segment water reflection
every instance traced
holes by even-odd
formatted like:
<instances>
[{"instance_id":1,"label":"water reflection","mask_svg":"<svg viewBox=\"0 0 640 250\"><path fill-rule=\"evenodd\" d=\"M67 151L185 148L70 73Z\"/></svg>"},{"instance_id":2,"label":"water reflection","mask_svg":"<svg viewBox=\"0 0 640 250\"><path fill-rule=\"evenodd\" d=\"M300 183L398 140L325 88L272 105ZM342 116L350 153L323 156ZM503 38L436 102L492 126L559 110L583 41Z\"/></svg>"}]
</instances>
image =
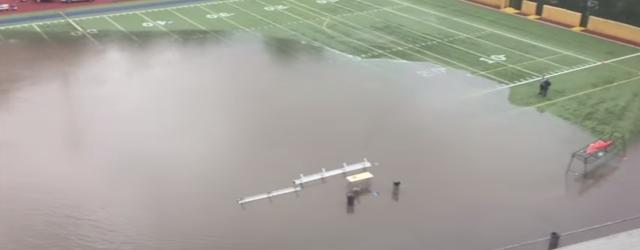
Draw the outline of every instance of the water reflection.
<instances>
[{"instance_id":1,"label":"water reflection","mask_svg":"<svg viewBox=\"0 0 640 250\"><path fill-rule=\"evenodd\" d=\"M393 182L393 186L392 197L393 201L397 202L399 201L400 193L400 186L401 182L399 181L395 181Z\"/></svg>"}]
</instances>

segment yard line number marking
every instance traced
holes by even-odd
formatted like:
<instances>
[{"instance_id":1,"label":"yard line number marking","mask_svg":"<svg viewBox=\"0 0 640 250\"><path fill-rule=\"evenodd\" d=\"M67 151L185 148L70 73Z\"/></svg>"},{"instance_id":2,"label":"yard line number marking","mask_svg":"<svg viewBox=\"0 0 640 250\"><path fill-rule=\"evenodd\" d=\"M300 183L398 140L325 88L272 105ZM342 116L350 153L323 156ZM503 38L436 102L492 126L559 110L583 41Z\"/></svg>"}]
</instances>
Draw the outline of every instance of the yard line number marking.
<instances>
[{"instance_id":1,"label":"yard line number marking","mask_svg":"<svg viewBox=\"0 0 640 250\"><path fill-rule=\"evenodd\" d=\"M87 29L84 31L88 34L97 34L100 32L96 29ZM81 31L74 31L69 33L73 36L83 36L83 32Z\"/></svg>"},{"instance_id":2,"label":"yard line number marking","mask_svg":"<svg viewBox=\"0 0 640 250\"><path fill-rule=\"evenodd\" d=\"M222 13L217 13L207 14L206 17L210 19L224 18L233 16L235 13L220 12Z\"/></svg>"},{"instance_id":3,"label":"yard line number marking","mask_svg":"<svg viewBox=\"0 0 640 250\"><path fill-rule=\"evenodd\" d=\"M506 56L504 55L492 55L488 58L484 57L482 57L478 60L483 61L489 64L495 64L493 63L503 62L507 60Z\"/></svg>"},{"instance_id":4,"label":"yard line number marking","mask_svg":"<svg viewBox=\"0 0 640 250\"><path fill-rule=\"evenodd\" d=\"M447 69L444 67L435 67L433 68L429 68L424 70L418 71L416 73L421 76L427 78L433 77L439 75L445 74L447 73Z\"/></svg>"},{"instance_id":5,"label":"yard line number marking","mask_svg":"<svg viewBox=\"0 0 640 250\"><path fill-rule=\"evenodd\" d=\"M267 6L263 8L267 11L278 11L285 10L289 8L289 6L281 5L275 5L271 6Z\"/></svg>"},{"instance_id":6,"label":"yard line number marking","mask_svg":"<svg viewBox=\"0 0 640 250\"><path fill-rule=\"evenodd\" d=\"M174 23L172 22L174 21L155 21L151 22L146 22L142 23L142 26L147 27L159 26L163 26Z\"/></svg>"}]
</instances>

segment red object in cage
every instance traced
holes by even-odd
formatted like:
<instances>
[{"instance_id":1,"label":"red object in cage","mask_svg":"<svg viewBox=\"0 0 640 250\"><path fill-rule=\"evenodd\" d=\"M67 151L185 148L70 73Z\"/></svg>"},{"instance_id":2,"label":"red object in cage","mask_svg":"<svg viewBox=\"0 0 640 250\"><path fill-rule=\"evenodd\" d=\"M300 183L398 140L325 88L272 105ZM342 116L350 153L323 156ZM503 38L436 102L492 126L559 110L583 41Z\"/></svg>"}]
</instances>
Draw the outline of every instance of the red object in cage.
<instances>
[{"instance_id":1,"label":"red object in cage","mask_svg":"<svg viewBox=\"0 0 640 250\"><path fill-rule=\"evenodd\" d=\"M589 155L604 150L612 146L613 142L612 140L604 141L606 140L598 140L588 145L586 152Z\"/></svg>"}]
</instances>

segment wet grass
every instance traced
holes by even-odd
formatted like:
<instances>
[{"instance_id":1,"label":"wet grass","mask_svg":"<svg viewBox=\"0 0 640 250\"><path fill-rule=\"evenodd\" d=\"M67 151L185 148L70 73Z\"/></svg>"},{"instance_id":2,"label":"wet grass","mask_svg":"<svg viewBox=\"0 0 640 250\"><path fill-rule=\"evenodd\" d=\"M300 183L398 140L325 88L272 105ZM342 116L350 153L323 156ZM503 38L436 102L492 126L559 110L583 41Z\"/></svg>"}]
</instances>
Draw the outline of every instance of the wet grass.
<instances>
[{"instance_id":1,"label":"wet grass","mask_svg":"<svg viewBox=\"0 0 640 250\"><path fill-rule=\"evenodd\" d=\"M234 0L230 1L210 1L181 6L134 10L130 12L116 13L105 12L94 16L80 16L69 10L67 14L71 18L0 27L0 43L66 43L73 42L103 44L120 41L143 44L160 39L183 41L210 39L228 43L235 33L252 33L258 36L273 37L273 49L279 51L298 51L300 47L287 41L293 40L328 48L363 58L387 58L397 60L428 61L461 69L511 87L509 100L516 105L551 113L585 128L598 137L616 131L628 138L640 135L640 49L551 26L454 0ZM548 98L537 97L537 79L544 75L550 75L553 85Z\"/></svg>"}]
</instances>

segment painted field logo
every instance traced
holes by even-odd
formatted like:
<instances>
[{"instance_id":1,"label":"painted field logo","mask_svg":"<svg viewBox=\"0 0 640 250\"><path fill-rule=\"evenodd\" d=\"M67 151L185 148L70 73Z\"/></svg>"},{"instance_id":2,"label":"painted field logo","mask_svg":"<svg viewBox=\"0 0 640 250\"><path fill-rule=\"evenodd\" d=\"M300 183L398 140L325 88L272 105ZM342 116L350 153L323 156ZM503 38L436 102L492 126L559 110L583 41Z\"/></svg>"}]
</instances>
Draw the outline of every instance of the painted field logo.
<instances>
[{"instance_id":1,"label":"painted field logo","mask_svg":"<svg viewBox=\"0 0 640 250\"><path fill-rule=\"evenodd\" d=\"M267 11L272 11L285 10L289 8L289 6L281 5L276 5L272 6L268 6L263 8Z\"/></svg>"}]
</instances>

